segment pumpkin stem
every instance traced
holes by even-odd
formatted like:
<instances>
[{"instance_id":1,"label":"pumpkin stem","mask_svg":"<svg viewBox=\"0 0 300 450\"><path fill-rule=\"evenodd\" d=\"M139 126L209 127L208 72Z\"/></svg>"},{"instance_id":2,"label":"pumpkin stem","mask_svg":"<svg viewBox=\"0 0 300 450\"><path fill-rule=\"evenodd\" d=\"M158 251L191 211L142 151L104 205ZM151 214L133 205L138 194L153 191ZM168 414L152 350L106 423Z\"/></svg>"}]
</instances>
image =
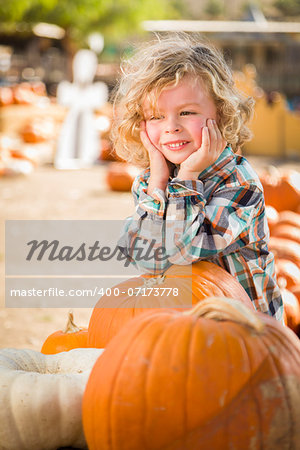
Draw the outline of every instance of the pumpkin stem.
<instances>
[{"instance_id":1,"label":"pumpkin stem","mask_svg":"<svg viewBox=\"0 0 300 450\"><path fill-rule=\"evenodd\" d=\"M256 312L251 310L239 301L230 298L220 297L210 297L198 303L190 310L182 313L186 315L194 315L197 317L203 317L218 321L232 321L250 327L254 332L260 333L263 331L264 325Z\"/></svg>"},{"instance_id":2,"label":"pumpkin stem","mask_svg":"<svg viewBox=\"0 0 300 450\"><path fill-rule=\"evenodd\" d=\"M73 311L69 311L68 314L68 319L65 330L64 331L65 334L70 333L74 333L78 332L82 330L82 328L79 328L74 322L74 320Z\"/></svg>"},{"instance_id":3,"label":"pumpkin stem","mask_svg":"<svg viewBox=\"0 0 300 450\"><path fill-rule=\"evenodd\" d=\"M160 276L148 278L145 278L143 284L144 282L143 287L144 287L148 288L153 286L158 285L163 283L165 279L165 275L160 275Z\"/></svg>"}]
</instances>

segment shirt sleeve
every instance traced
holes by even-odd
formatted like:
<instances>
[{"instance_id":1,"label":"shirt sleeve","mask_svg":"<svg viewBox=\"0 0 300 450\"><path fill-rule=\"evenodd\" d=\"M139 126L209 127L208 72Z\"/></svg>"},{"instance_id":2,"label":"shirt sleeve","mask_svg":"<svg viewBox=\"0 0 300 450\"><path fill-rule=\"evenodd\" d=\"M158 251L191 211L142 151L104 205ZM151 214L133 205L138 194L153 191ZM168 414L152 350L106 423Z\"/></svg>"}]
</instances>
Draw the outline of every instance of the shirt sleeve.
<instances>
[{"instance_id":1,"label":"shirt sleeve","mask_svg":"<svg viewBox=\"0 0 300 450\"><path fill-rule=\"evenodd\" d=\"M202 180L190 181L182 181L176 178L168 186L169 196L166 217L166 236L165 245L169 260L173 264L186 265L202 259L209 259L220 253L224 255L232 253L249 244L265 237L266 230L261 226L259 218L263 211L263 193L256 184L228 185L219 186L211 198L206 199L204 193L204 186Z\"/></svg>"},{"instance_id":2,"label":"shirt sleeve","mask_svg":"<svg viewBox=\"0 0 300 450\"><path fill-rule=\"evenodd\" d=\"M126 219L122 235L118 242L118 247L131 263L135 265L138 269L158 275L162 273L171 265L168 261L165 249L165 222L164 218L167 202L166 196L163 190L156 188L151 195L147 194L148 182L147 172L136 178L133 184L132 190L135 206L135 213Z\"/></svg>"}]
</instances>

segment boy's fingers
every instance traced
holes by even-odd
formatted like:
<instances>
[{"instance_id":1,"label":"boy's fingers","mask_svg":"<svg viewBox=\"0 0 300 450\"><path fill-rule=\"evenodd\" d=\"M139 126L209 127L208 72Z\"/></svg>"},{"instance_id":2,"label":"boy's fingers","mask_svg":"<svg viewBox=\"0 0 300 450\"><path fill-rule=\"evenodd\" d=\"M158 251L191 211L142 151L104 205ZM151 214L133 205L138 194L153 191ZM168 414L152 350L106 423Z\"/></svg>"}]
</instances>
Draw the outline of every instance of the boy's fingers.
<instances>
[{"instance_id":1,"label":"boy's fingers","mask_svg":"<svg viewBox=\"0 0 300 450\"><path fill-rule=\"evenodd\" d=\"M210 147L210 138L209 131L207 126L204 126L202 130L202 146L201 146L204 151L209 151Z\"/></svg>"},{"instance_id":2,"label":"boy's fingers","mask_svg":"<svg viewBox=\"0 0 300 450\"><path fill-rule=\"evenodd\" d=\"M214 151L217 150L218 138L216 127L214 120L210 119L206 122L208 122L209 131L210 135L210 151Z\"/></svg>"},{"instance_id":3,"label":"boy's fingers","mask_svg":"<svg viewBox=\"0 0 300 450\"><path fill-rule=\"evenodd\" d=\"M217 144L216 149L218 152L222 152L226 146L226 142L223 137L218 126L216 122L214 120L214 126L216 134L217 140Z\"/></svg>"}]
</instances>

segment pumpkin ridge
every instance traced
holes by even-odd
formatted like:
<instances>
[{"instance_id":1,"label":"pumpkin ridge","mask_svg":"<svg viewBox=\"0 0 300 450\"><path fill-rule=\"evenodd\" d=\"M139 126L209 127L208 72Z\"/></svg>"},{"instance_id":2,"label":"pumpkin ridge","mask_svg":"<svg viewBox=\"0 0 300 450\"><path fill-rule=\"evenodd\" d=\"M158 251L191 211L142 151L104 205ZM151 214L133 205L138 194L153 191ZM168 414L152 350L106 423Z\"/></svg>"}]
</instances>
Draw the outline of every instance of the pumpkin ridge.
<instances>
[{"instance_id":1,"label":"pumpkin ridge","mask_svg":"<svg viewBox=\"0 0 300 450\"><path fill-rule=\"evenodd\" d=\"M10 412L10 417L12 418L12 422L14 422L15 426L14 433L17 434L18 442L18 446L20 442L24 448L25 444L25 441L24 443L25 436L23 439L22 436L21 424L17 419L16 421L16 416L13 403L12 401L13 399L13 395L11 395L9 401L10 403L9 408L5 408ZM13 393L13 388L14 384L16 384L18 380L16 379L14 379L12 383L11 393L12 391ZM26 373L28 373L24 371L24 375ZM17 370L22 370L18 368Z\"/></svg>"},{"instance_id":2,"label":"pumpkin ridge","mask_svg":"<svg viewBox=\"0 0 300 450\"><path fill-rule=\"evenodd\" d=\"M262 360L258 366L255 371L251 371L250 375L245 381L239 390L240 391L237 391L235 396L230 400L227 402L224 414L227 414L226 409L231 406L233 402L238 401L240 396L244 393L245 389L247 389L249 382L259 376L260 371L264 370L263 366L268 357L268 355L266 355L263 360ZM245 342L244 339L244 336L241 336L239 332L238 327L235 327L234 332L234 336L240 338L244 345ZM216 415L211 418L213 420L217 419L219 420L222 416L223 412L221 411ZM226 342L227 329L226 331L226 335L224 332L220 334L225 340ZM229 332L232 337L233 335L233 331L232 326ZM249 353L247 349L246 348L247 356ZM249 362L249 368L250 366L250 360Z\"/></svg>"},{"instance_id":3,"label":"pumpkin ridge","mask_svg":"<svg viewBox=\"0 0 300 450\"><path fill-rule=\"evenodd\" d=\"M293 421L291 415L291 409L292 411L290 399L288 397L287 391L288 389L285 382L284 383L283 378L277 365L272 351L269 351L268 354L270 360L272 361L274 370L275 370L281 383L283 393L285 393L283 395L286 401L287 407L288 413L289 411L290 420L288 420L289 424L290 436L290 442L292 442L293 434ZM268 339L264 336L262 336L262 341L266 344L267 348L270 348L270 344L272 345L272 343L269 343L269 339ZM281 339L280 342L281 344Z\"/></svg>"},{"instance_id":4,"label":"pumpkin ridge","mask_svg":"<svg viewBox=\"0 0 300 450\"><path fill-rule=\"evenodd\" d=\"M272 328L272 336L276 336L277 343L278 342L280 342L280 346L283 350L282 353L284 353L288 350L291 355L292 353L295 360L296 362L296 359L298 364L300 367L300 354L297 350L297 347L299 343L299 339L295 333L287 327L283 326L285 330L285 335L284 335L278 331L279 330L272 325L274 321L271 317L267 316L265 317L269 320L268 327L269 329ZM288 339L289 346L286 345ZM294 340L295 344L296 345L292 345Z\"/></svg>"},{"instance_id":5,"label":"pumpkin ridge","mask_svg":"<svg viewBox=\"0 0 300 450\"><path fill-rule=\"evenodd\" d=\"M191 371L189 361L191 361L191 357L190 356L192 353L192 344L195 337L197 326L197 321L193 322L192 328L190 333L189 346L187 354L187 363L186 365L187 369L186 373L185 394L186 399L185 403L184 414L184 440L186 445L186 436L188 432L188 409L187 411L188 405L188 401L187 403L188 395L188 388L189 384L188 382L190 375Z\"/></svg>"},{"instance_id":6,"label":"pumpkin ridge","mask_svg":"<svg viewBox=\"0 0 300 450\"><path fill-rule=\"evenodd\" d=\"M222 290L223 296L227 297L230 291L232 297L232 290L234 287L234 295L238 294L242 296L246 292L242 285L238 281L235 277L233 277L235 281L233 286L232 281L232 275L223 267L217 263L213 263L209 261L202 261L203 267L202 271L199 275L199 268L197 264L192 264L192 274L200 276L212 283L216 283L216 276L217 276L215 272L219 272L222 277L222 285L218 287Z\"/></svg>"},{"instance_id":7,"label":"pumpkin ridge","mask_svg":"<svg viewBox=\"0 0 300 450\"><path fill-rule=\"evenodd\" d=\"M159 334L153 346L150 358L149 357L150 366L155 353L159 347L160 341L165 338L165 336L169 331L169 327L173 325L176 321L179 315L175 314L173 316L168 318L168 322L164 322L163 332ZM147 398L149 398L148 391L148 387L150 383L151 386L150 377L150 369L146 373L144 394L145 394L145 402L146 407L144 410L148 411L150 408L147 407ZM144 423L146 424L143 429L144 433L143 438L144 436L143 450L152 450L152 446L148 447L146 442L147 424L147 414L146 414ZM184 423L183 427L185 432L187 428L187 413L185 408L184 417ZM189 318L188 322L193 324L193 329L195 328L196 322L193 318ZM191 330L189 336L188 346L190 347L190 342ZM174 341L174 349L177 349L176 341ZM185 382L187 379L188 369L187 369L185 378ZM189 350L186 350L187 358L189 355ZM150 323L153 324L153 322Z\"/></svg>"},{"instance_id":8,"label":"pumpkin ridge","mask_svg":"<svg viewBox=\"0 0 300 450\"><path fill-rule=\"evenodd\" d=\"M230 393L230 389L231 387L229 383L232 378L232 374L233 370L231 366L232 366L232 359L230 355L230 353L228 341L227 337L224 331L224 330L219 329L221 330L218 330L219 333L222 338L224 344L224 348L226 348L226 360L228 361L227 368L227 376L228 378L227 385L229 385L229 388L227 394L224 399L224 404L226 403L226 399ZM229 429L229 425L227 425L226 430L226 434L228 434L230 433ZM230 401L227 400L228 403L230 403Z\"/></svg>"},{"instance_id":9,"label":"pumpkin ridge","mask_svg":"<svg viewBox=\"0 0 300 450\"><path fill-rule=\"evenodd\" d=\"M95 307L92 313L88 327L88 346L93 347L95 347L95 342L94 331L92 334L91 331L90 324L92 319L92 317L95 321L96 319L101 313L102 312L97 310L101 308L96 306ZM106 321L108 331L110 328L111 324L115 318L116 312L117 314L117 309L115 308L110 308L113 310L112 314L108 317Z\"/></svg>"},{"instance_id":10,"label":"pumpkin ridge","mask_svg":"<svg viewBox=\"0 0 300 450\"><path fill-rule=\"evenodd\" d=\"M248 346L244 336L240 333L240 329L235 329L235 335L239 337L239 341L242 342L244 348L247 355L247 359L250 375L247 382L251 387L252 398L254 399L254 403L256 408L256 413L258 417L256 424L256 430L259 426L259 434L260 442L262 442L263 433L262 428L263 416L261 412L262 408L261 409L260 404L254 389L253 389L255 377L258 377L258 375L262 369L265 362L268 357L268 355L263 359L254 372L251 362L250 354ZM259 339L256 339L256 351L258 346L261 346L261 343ZM237 397L242 394L245 389L245 384L243 388Z\"/></svg>"},{"instance_id":11,"label":"pumpkin ridge","mask_svg":"<svg viewBox=\"0 0 300 450\"><path fill-rule=\"evenodd\" d=\"M151 362L158 347L159 343L166 333L166 330L173 324L176 319L177 315L174 314L174 316L168 316L167 327L164 320L164 328L162 333L158 334L154 344L152 339L152 345L151 352L149 355L149 364L151 367ZM143 439L143 450L153 450L147 444L146 434L147 430L147 413L148 409L147 407L143 409L146 411L146 416L144 413L144 420L143 435L142 433ZM151 371L147 370L144 385L145 386L144 393L144 398L143 403L147 406L148 391L150 372ZM152 327L154 322L156 321L152 321L148 323Z\"/></svg>"},{"instance_id":12,"label":"pumpkin ridge","mask_svg":"<svg viewBox=\"0 0 300 450\"><path fill-rule=\"evenodd\" d=\"M132 341L130 341L124 350L124 347L123 350L123 354L118 366L118 371L113 380L111 390L111 394L108 406L108 414L109 418L107 434L108 434L108 440L109 446L112 450L114 447L114 443L113 445L114 440L113 437L111 423L113 414L112 409L114 394L116 391L116 387L120 371L126 357L126 352ZM98 415L94 414L94 426L96 425L97 427L97 416ZM137 330L139 331L137 334L138 336L142 330ZM136 338L136 334L133 338L132 340Z\"/></svg>"},{"instance_id":13,"label":"pumpkin ridge","mask_svg":"<svg viewBox=\"0 0 300 450\"><path fill-rule=\"evenodd\" d=\"M132 342L136 340L141 333L144 332L147 327L151 327L154 321L151 321L144 326L143 322L142 320L136 334L130 338L132 338L125 348L123 346L123 354L118 367L118 371L114 378L111 389L111 393L110 398L108 410L109 422L108 427L110 428L108 433L109 439L109 444L111 449L115 448L114 445L115 440L112 433L110 424L112 423L113 412L112 409L113 401L116 390L116 387L118 383L118 379L120 375L121 370L120 370L122 366L127 355L127 350L132 344ZM96 421L97 416L98 415L94 414L95 425ZM161 319L161 317L158 317L158 323ZM111 345L109 343L108 347ZM142 449L146 450L146 448ZM155 316L154 319L155 321Z\"/></svg>"},{"instance_id":14,"label":"pumpkin ridge","mask_svg":"<svg viewBox=\"0 0 300 450\"><path fill-rule=\"evenodd\" d=\"M270 352L271 354L271 359L272 359L277 372L279 374L279 378L283 387L286 387L286 384L276 364L276 362L272 352ZM289 389L285 389L283 389L286 400L286 402L288 406L289 413L292 411L290 399L288 393L287 395L287 390L288 390L289 393ZM293 435L294 423L290 423L294 421L293 420L289 420L291 435L292 437ZM276 340L279 341L281 345L285 343L284 339L283 341L281 334L279 339ZM293 350L293 345L289 346L289 351ZM294 338L294 334L291 330L287 330L292 332ZM279 334L276 329L276 334ZM265 340L269 341L268 340L264 338L264 342ZM297 338L295 334L296 340Z\"/></svg>"}]
</instances>

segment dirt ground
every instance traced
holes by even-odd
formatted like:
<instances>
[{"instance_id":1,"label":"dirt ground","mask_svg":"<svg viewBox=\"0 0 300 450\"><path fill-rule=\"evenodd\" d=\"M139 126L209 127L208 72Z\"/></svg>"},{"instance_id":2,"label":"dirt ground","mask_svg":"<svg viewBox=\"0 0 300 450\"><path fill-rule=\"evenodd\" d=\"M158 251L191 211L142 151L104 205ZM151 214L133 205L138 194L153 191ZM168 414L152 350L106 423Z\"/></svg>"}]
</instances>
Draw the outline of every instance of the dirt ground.
<instances>
[{"instance_id":1,"label":"dirt ground","mask_svg":"<svg viewBox=\"0 0 300 450\"><path fill-rule=\"evenodd\" d=\"M68 310L64 308L6 308L4 294L5 273L4 260L5 220L12 219L69 219L73 220L84 219L94 220L113 219L123 219L132 214L134 205L130 193L118 193L109 191L106 185L105 176L107 166L99 165L89 169L74 171L57 171L51 166L41 166L28 176L6 177L0 178L0 274L1 278L0 339L0 347L29 348L39 350L46 337L54 331L64 328ZM91 310L90 308L74 309L75 322L81 326L88 326ZM271 162L258 158L249 158L257 170ZM300 171L299 161L282 164L274 164L295 168Z\"/></svg>"},{"instance_id":2,"label":"dirt ground","mask_svg":"<svg viewBox=\"0 0 300 450\"><path fill-rule=\"evenodd\" d=\"M123 219L133 213L133 201L130 193L119 193L108 191L105 180L106 166L101 164L90 169L71 171L59 171L50 166L39 167L28 176L0 177L0 274L1 278L0 325L0 348L8 347L25 348L40 350L42 344L49 334L65 327L68 308L5 308L5 260L4 256L5 234L5 220L19 219L32 220L39 219L57 220L66 219L75 220L82 219L86 220ZM88 326L91 310L90 308L73 309L76 323L81 326Z\"/></svg>"}]
</instances>

